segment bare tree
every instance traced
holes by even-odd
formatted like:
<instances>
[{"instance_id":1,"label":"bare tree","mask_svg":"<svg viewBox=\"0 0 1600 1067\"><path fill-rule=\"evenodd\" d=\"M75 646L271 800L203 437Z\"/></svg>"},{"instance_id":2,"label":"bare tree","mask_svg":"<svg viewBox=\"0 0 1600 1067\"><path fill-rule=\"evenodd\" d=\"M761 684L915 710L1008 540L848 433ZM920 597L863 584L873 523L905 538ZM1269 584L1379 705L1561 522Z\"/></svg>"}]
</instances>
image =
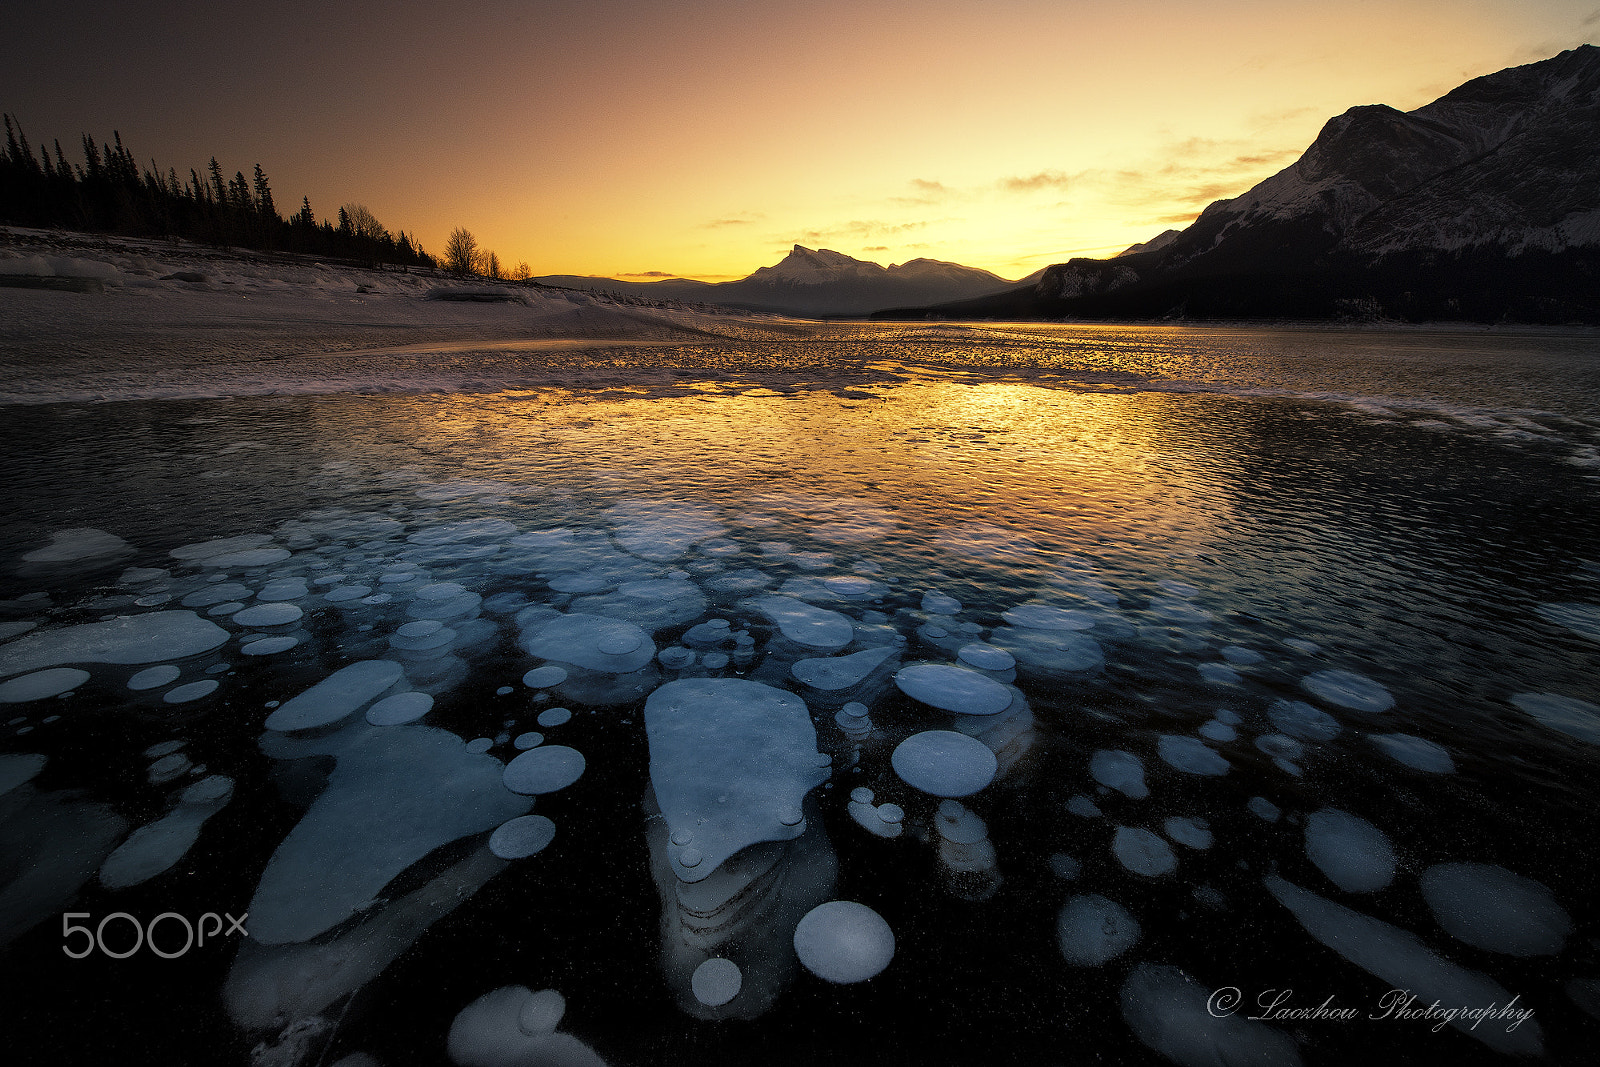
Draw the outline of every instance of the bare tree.
<instances>
[{"instance_id":1,"label":"bare tree","mask_svg":"<svg viewBox=\"0 0 1600 1067\"><path fill-rule=\"evenodd\" d=\"M502 276L502 271L500 262L496 253L492 251L488 251L486 255L485 272L489 278L499 280Z\"/></svg>"},{"instance_id":2,"label":"bare tree","mask_svg":"<svg viewBox=\"0 0 1600 1067\"><path fill-rule=\"evenodd\" d=\"M511 279L518 281L526 281L530 280L532 276L530 266L524 261L519 261L511 273Z\"/></svg>"},{"instance_id":3,"label":"bare tree","mask_svg":"<svg viewBox=\"0 0 1600 1067\"><path fill-rule=\"evenodd\" d=\"M477 262L480 255L475 237L463 227L458 227L452 231L447 240L444 251L444 268L451 272L464 275L476 272Z\"/></svg>"},{"instance_id":4,"label":"bare tree","mask_svg":"<svg viewBox=\"0 0 1600 1067\"><path fill-rule=\"evenodd\" d=\"M353 203L342 206L349 220L351 231L356 237L383 241L389 236L387 231L365 205L358 203Z\"/></svg>"}]
</instances>

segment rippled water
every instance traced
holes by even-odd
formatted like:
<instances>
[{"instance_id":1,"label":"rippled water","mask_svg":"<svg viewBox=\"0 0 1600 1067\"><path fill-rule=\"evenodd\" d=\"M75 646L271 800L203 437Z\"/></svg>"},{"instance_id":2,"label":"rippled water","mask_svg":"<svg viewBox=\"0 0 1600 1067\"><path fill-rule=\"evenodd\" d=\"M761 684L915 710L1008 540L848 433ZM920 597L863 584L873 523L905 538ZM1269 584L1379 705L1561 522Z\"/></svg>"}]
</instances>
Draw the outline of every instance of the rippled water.
<instances>
[{"instance_id":1,"label":"rippled water","mask_svg":"<svg viewBox=\"0 0 1600 1067\"><path fill-rule=\"evenodd\" d=\"M473 999L507 984L562 992L563 1030L612 1063L1147 1061L1173 966L1200 991L1294 989L1296 1007L1325 1000L1374 1012L1383 993L1442 973L1390 968L1406 931L1454 976L1473 971L1536 1012L1524 1029L1556 1061L1579 1062L1595 1024L1596 752L1581 711L1557 730L1512 699L1542 693L1594 704L1600 609L1600 355L1588 335L842 325L786 336L548 351L482 341L421 346L416 362L474 377L466 392L386 395L245 396L11 407L5 415L5 618L39 624L1 647L110 617L209 608L220 575L247 604L273 580L304 577L303 619L269 628L212 615L228 639L148 691L126 686L147 665L59 660L90 675L67 694L5 704L0 753L47 756L43 771L0 797L0 900L12 1034L41 1061L244 1062L326 1062L363 1050L383 1063L442 1063L451 1022ZM412 860L366 911L300 945L211 944L178 957L66 958L60 914L251 912L264 870L320 793L341 744L423 726L490 741L489 758L509 763L525 730L584 753L584 776L533 804L557 834L535 857L495 860L477 829ZM830 777L805 800L803 835L745 858L760 874L706 917L680 901L653 797L643 697L681 672L658 664L619 683L580 672L550 692L524 685L540 606L637 620L663 650L712 617L750 634L754 655L687 675L753 679L803 697ZM261 738L269 710L353 661L397 656L387 638L415 617L416 589L443 582L480 595L443 660L406 656L404 681L436 700L421 726L368 726L359 711L296 748ZM940 847L938 801L901 782L889 757L910 734L939 728L974 734L998 754L998 778L962 803L983 821L993 853ZM1274 1022L1306 1062L1496 1060L1505 1047L1428 1022ZM1458 862L1502 868L1543 885L1569 927L1515 897L1481 924L1523 917L1558 943L1519 955L1463 938L1424 889ZM895 932L894 961L869 982L831 985L797 965L790 940L799 915L829 898L867 903ZM901 693L889 672L981 640L1018 651L1017 698L997 717L955 715ZM206 774L231 777L235 791L173 868L129 888L107 889L96 874L127 831L160 818ZM1376 891L1343 888L1306 846L1327 807L1364 819L1394 851L1392 878ZM803 686L791 664L875 647L897 650L850 698L870 706L871 736L852 740L834 720L844 695ZM1069 904L1085 895L1109 898L1139 925L1124 951L1086 966L1057 932ZM764 587L845 615L856 627L848 648L804 650L750 599ZM1281 881L1387 925L1372 956L1342 958ZM1210 847L1168 842L1175 870L1141 875L1117 856L1118 827L1171 834L1168 817L1204 819ZM172 558L172 548L255 533L292 554L259 567ZM706 600L689 615L607 597L611 589L676 573ZM687 976L708 955L738 962L747 985L725 1009L697 1004ZM59 530L103 529L131 545L73 562L22 561ZM1307 677L1354 671L1394 698L1390 711L1350 708ZM851 816L850 792L863 787L905 811L899 837L874 837ZM1030 602L1070 610L1088 629L1018 634L1002 614ZM1097 751L1134 756L1149 795L1107 789L1090 772ZM1448 754L1447 774L1399 763L1371 735L1420 737ZM1227 773L1197 775L1164 758L1177 737L1211 749ZM1338 726L1284 737L1281 700L1308 702ZM176 742L191 768L152 782L153 746ZM1104 661L1064 666L1048 650L1087 638ZM297 638L287 651L246 656L241 647L259 633ZM349 838L394 832L357 804ZM210 678L214 693L178 704L163 694ZM1206 1031L1204 1008L1168 1022L1184 1034ZM954 615L923 608L930 589L961 602ZM1260 1025L1224 1035L1264 1054ZM676 540L638 524L689 518ZM559 703L573 719L541 728L536 716ZM414 793L444 789L422 770ZM431 818L399 804L394 821Z\"/></svg>"}]
</instances>

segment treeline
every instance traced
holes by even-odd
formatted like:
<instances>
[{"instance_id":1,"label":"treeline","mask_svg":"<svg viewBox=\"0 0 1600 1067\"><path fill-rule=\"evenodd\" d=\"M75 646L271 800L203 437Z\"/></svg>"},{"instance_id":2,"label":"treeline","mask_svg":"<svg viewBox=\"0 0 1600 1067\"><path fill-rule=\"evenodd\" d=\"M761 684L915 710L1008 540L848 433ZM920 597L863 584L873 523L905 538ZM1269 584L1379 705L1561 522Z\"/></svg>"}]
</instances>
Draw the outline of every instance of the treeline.
<instances>
[{"instance_id":1,"label":"treeline","mask_svg":"<svg viewBox=\"0 0 1600 1067\"><path fill-rule=\"evenodd\" d=\"M185 180L172 168L164 176L155 162L142 169L115 132L113 142L98 144L85 134L82 139L83 163L69 162L58 140L34 150L17 122L8 114L4 116L6 143L0 154L0 222L20 226L114 233L131 236L173 236L213 245L284 251L366 262L432 267L438 264L404 230L392 234L360 203L340 206L337 221L315 219L308 197L289 219L279 215L267 177L258 163L249 179L240 171L227 180L214 156L204 177L191 168Z\"/></svg>"}]
</instances>

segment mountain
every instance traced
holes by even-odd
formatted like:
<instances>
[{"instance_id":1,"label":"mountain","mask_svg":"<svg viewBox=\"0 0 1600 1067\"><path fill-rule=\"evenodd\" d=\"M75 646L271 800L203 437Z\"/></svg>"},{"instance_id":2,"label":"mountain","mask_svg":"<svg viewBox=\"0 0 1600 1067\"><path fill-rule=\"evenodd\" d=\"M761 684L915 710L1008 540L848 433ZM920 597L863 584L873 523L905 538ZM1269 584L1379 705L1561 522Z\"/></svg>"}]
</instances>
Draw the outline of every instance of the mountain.
<instances>
[{"instance_id":1,"label":"mountain","mask_svg":"<svg viewBox=\"0 0 1600 1067\"><path fill-rule=\"evenodd\" d=\"M992 297L913 312L938 315L1113 318L1361 318L1600 323L1600 48L1586 45L1546 60L1480 77L1409 113L1378 104L1356 107L1330 120L1299 160L1235 198L1214 202L1183 232L1170 231L1107 260L1078 259L1049 267L1036 283Z\"/></svg>"},{"instance_id":2,"label":"mountain","mask_svg":"<svg viewBox=\"0 0 1600 1067\"><path fill-rule=\"evenodd\" d=\"M884 307L959 301L1000 292L1017 285L987 271L930 259L918 259L887 267L827 249L810 249L797 244L777 265L759 268L747 277L733 282L709 283L674 278L648 282L627 282L607 279L552 276L536 279L542 283L575 288L598 289L670 300L712 303L752 309L804 315L863 315Z\"/></svg>"}]
</instances>

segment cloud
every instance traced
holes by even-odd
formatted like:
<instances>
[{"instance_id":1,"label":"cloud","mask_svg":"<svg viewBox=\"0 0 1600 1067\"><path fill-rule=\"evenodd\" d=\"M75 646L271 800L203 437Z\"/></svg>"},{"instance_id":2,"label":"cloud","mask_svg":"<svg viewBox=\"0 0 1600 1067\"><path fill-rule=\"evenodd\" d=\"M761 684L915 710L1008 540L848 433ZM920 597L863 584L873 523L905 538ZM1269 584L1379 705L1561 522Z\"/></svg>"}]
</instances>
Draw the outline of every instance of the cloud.
<instances>
[{"instance_id":1,"label":"cloud","mask_svg":"<svg viewBox=\"0 0 1600 1067\"><path fill-rule=\"evenodd\" d=\"M868 252L884 252L889 251L889 246L885 245L875 245L873 246L867 246L863 248L863 251Z\"/></svg>"},{"instance_id":2,"label":"cloud","mask_svg":"<svg viewBox=\"0 0 1600 1067\"><path fill-rule=\"evenodd\" d=\"M659 278L673 278L678 277L678 275L663 271L653 270L652 271L634 272L626 272L618 276L622 277Z\"/></svg>"},{"instance_id":3,"label":"cloud","mask_svg":"<svg viewBox=\"0 0 1600 1067\"><path fill-rule=\"evenodd\" d=\"M897 223L892 223L881 220L854 220L831 227L807 230L801 235L800 244L815 245L820 242L837 239L861 240L888 237L923 229L930 225L930 221L944 222L957 220L942 219Z\"/></svg>"},{"instance_id":4,"label":"cloud","mask_svg":"<svg viewBox=\"0 0 1600 1067\"><path fill-rule=\"evenodd\" d=\"M712 220L702 224L702 228L718 228L747 225L753 224L756 220L751 218L725 218L723 219Z\"/></svg>"},{"instance_id":5,"label":"cloud","mask_svg":"<svg viewBox=\"0 0 1600 1067\"><path fill-rule=\"evenodd\" d=\"M910 181L910 186L925 194L943 194L950 190L942 183L937 181L915 178Z\"/></svg>"},{"instance_id":6,"label":"cloud","mask_svg":"<svg viewBox=\"0 0 1600 1067\"><path fill-rule=\"evenodd\" d=\"M1003 190L1013 193L1025 193L1050 188L1063 189L1067 187L1071 179L1064 173L1057 171L1042 171L1031 176L1014 176L1001 179L998 184Z\"/></svg>"}]
</instances>

